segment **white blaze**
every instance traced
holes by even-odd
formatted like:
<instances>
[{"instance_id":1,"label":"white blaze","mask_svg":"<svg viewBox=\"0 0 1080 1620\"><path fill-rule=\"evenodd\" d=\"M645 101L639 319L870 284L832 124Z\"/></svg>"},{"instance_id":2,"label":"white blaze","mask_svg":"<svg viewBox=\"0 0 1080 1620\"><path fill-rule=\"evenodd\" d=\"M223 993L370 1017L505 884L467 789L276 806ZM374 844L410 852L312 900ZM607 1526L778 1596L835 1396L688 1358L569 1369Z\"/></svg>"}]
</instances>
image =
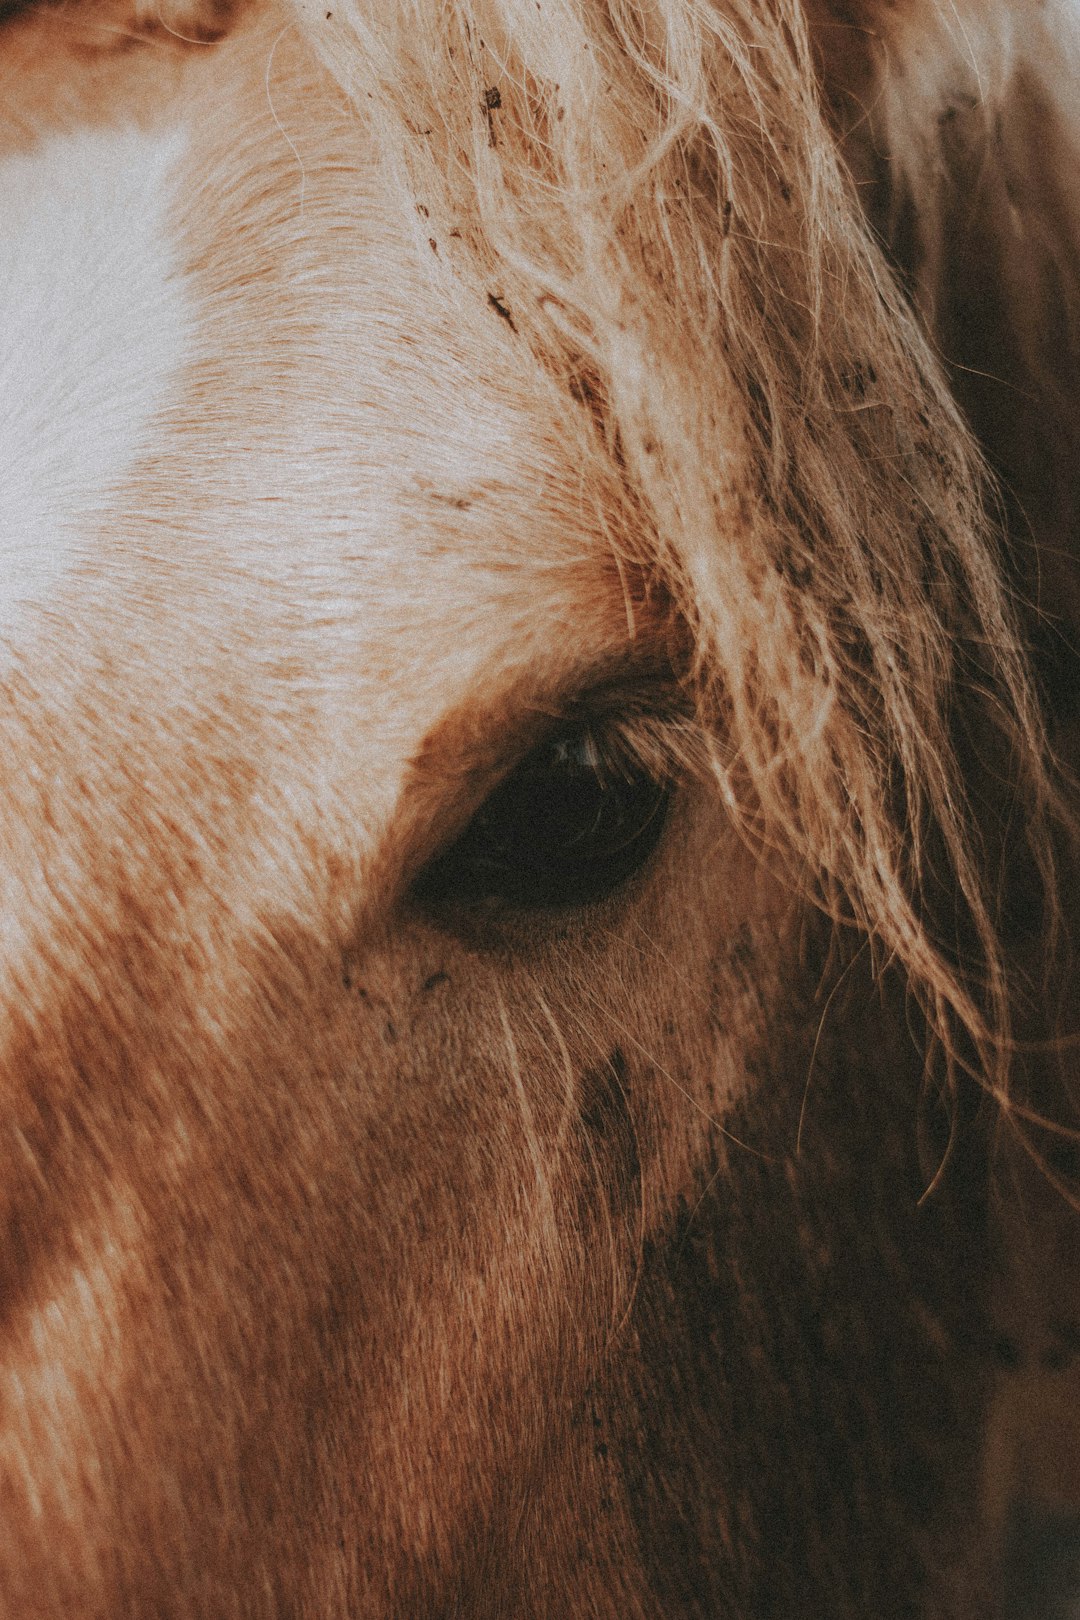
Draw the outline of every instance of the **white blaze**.
<instances>
[{"instance_id":1,"label":"white blaze","mask_svg":"<svg viewBox=\"0 0 1080 1620\"><path fill-rule=\"evenodd\" d=\"M23 602L47 602L51 583L79 557L78 539L149 442L151 423L190 347L191 319L167 230L171 172L184 151L179 134L80 130L0 162L0 638L11 634Z\"/></svg>"}]
</instances>

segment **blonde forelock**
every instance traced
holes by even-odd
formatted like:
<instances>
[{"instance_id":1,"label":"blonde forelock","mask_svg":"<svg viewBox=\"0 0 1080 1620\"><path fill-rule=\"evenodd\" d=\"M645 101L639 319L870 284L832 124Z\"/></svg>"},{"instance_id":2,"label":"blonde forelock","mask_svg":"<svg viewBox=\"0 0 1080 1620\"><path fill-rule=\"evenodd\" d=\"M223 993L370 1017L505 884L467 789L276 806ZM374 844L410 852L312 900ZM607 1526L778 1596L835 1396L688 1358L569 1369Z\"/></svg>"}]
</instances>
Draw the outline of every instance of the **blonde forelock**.
<instances>
[{"instance_id":1,"label":"blonde forelock","mask_svg":"<svg viewBox=\"0 0 1080 1620\"><path fill-rule=\"evenodd\" d=\"M718 735L717 772L747 834L798 874L825 907L869 937L881 961L898 962L945 1051L973 1063L1005 1095L1011 991L995 899L997 838L971 806L971 761L962 759L957 726L1009 776L1037 868L1050 888L1043 736L986 511L984 469L934 356L863 220L819 108L811 50L797 0L326 0L300 0L302 24L369 124L391 181L457 276L474 285L580 404L574 420L626 494L612 541L662 573L693 633L695 690Z\"/></svg>"}]
</instances>

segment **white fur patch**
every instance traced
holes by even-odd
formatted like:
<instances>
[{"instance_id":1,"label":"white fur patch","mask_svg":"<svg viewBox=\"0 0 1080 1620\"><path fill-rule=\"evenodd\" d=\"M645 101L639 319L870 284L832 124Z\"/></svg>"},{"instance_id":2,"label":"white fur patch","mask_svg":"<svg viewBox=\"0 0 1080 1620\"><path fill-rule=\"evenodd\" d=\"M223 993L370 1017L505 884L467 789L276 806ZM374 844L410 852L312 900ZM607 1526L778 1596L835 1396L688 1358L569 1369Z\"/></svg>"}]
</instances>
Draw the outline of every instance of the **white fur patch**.
<instances>
[{"instance_id":1,"label":"white fur patch","mask_svg":"<svg viewBox=\"0 0 1080 1620\"><path fill-rule=\"evenodd\" d=\"M170 172L184 151L180 134L81 130L0 162L0 637L9 638L23 604L46 602L52 582L79 557L79 539L147 443L149 426L190 346L192 321L166 230Z\"/></svg>"}]
</instances>

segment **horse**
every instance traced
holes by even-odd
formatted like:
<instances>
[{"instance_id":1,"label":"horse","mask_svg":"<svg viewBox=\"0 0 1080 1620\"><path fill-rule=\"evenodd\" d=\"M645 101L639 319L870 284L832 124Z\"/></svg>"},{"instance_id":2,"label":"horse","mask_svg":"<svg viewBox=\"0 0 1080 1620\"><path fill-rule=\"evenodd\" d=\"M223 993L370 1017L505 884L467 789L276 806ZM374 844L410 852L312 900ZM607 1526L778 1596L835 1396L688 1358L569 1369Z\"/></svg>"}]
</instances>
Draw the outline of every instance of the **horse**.
<instances>
[{"instance_id":1,"label":"horse","mask_svg":"<svg viewBox=\"0 0 1080 1620\"><path fill-rule=\"evenodd\" d=\"M394 1617L795 1620L1050 1614L1030 1552L1044 1526L1076 1513L1075 1117L1070 1097L1080 464L1080 11L1068 0L299 0L15 0L0 19L0 282L2 875L0 1613L11 1620L390 1620Z\"/></svg>"}]
</instances>

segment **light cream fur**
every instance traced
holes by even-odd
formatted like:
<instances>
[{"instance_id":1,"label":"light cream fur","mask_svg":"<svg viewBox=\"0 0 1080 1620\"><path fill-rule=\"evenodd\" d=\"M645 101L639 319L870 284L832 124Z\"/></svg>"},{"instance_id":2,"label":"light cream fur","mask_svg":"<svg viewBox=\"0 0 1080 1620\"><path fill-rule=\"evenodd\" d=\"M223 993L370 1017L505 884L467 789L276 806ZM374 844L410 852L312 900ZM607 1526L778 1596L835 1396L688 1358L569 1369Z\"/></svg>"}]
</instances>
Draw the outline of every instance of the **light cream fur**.
<instances>
[{"instance_id":1,"label":"light cream fur","mask_svg":"<svg viewBox=\"0 0 1080 1620\"><path fill-rule=\"evenodd\" d=\"M13 633L23 603L48 599L51 580L63 573L74 542L146 445L147 429L191 342L190 323L170 263L164 216L168 205L168 176L181 154L165 140L156 145L126 131L101 135L78 131L31 154L14 156L0 169L0 205L5 223L0 276L6 289L0 446L7 471L0 500L3 578L0 633ZM86 321L87 301L95 305L94 323Z\"/></svg>"},{"instance_id":2,"label":"light cream fur","mask_svg":"<svg viewBox=\"0 0 1080 1620\"><path fill-rule=\"evenodd\" d=\"M182 357L159 392L153 350L100 373L155 392L99 510L78 509L76 561L16 616L0 711L5 761L0 1200L6 1225L0 1353L0 1616L23 1617L627 1617L984 1614L999 1555L977 1519L990 1349L973 1132L937 1178L953 1125L937 1084L951 1069L958 1117L974 1106L962 1073L1007 1099L1016 1003L1031 997L1008 907L1023 883L1047 932L1061 907L1051 854L1062 806L1017 604L980 457L934 345L935 298L914 314L858 202L852 94L873 99L895 57L830 49L837 9L670 0L653 5L306 2L228 19L167 12L164 31L117 7L29 10L3 27L5 161L42 164L62 140L169 153L166 214L140 216L178 277L147 316L192 311ZM552 717L581 707L680 780L665 838L648 867L600 904L545 915L424 910L410 885ZM996 83L1003 40L989 25L977 44ZM932 29L914 5L905 62Z\"/></svg>"}]
</instances>

